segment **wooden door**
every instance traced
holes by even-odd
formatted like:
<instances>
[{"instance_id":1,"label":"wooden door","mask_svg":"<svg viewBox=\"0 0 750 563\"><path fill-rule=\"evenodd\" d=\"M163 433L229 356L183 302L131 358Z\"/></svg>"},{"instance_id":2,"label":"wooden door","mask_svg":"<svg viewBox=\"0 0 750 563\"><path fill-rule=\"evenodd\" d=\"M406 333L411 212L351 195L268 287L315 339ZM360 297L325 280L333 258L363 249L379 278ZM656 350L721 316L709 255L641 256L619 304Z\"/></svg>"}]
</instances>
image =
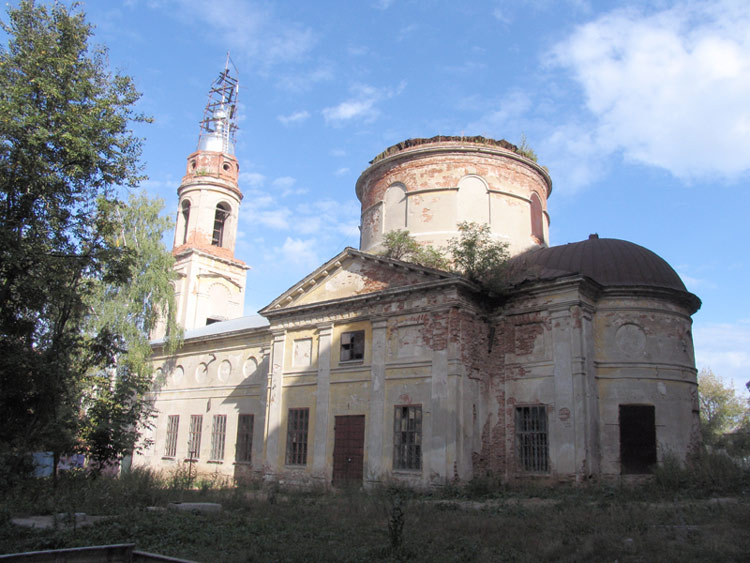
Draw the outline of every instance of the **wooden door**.
<instances>
[{"instance_id":1,"label":"wooden door","mask_svg":"<svg viewBox=\"0 0 750 563\"><path fill-rule=\"evenodd\" d=\"M362 482L363 476L364 441L365 429L365 415L360 415L335 416L333 466L333 485L340 486L347 483L357 484Z\"/></svg>"}]
</instances>

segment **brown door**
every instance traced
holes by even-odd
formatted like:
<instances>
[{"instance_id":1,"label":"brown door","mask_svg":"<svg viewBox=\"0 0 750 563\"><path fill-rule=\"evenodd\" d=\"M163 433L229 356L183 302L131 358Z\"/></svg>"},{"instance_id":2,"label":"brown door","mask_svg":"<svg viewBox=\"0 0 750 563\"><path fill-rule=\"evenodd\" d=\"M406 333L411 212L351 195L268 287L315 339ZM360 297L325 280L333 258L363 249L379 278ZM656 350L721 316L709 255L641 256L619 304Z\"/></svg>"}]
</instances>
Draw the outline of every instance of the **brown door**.
<instances>
[{"instance_id":1,"label":"brown door","mask_svg":"<svg viewBox=\"0 0 750 563\"><path fill-rule=\"evenodd\" d=\"M363 464L365 421L365 415L350 415L346 416L336 416L334 431L335 437L333 459L333 484L338 486L348 483L354 484L362 482L363 474Z\"/></svg>"}]
</instances>

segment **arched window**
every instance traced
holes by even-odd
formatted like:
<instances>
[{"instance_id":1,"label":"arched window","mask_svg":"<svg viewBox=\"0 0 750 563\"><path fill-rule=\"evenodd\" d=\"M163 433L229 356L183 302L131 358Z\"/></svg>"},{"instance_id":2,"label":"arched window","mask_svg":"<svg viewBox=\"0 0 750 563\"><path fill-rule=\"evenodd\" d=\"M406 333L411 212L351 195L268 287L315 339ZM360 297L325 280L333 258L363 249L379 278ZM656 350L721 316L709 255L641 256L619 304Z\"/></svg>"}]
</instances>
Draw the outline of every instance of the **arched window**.
<instances>
[{"instance_id":1,"label":"arched window","mask_svg":"<svg viewBox=\"0 0 750 563\"><path fill-rule=\"evenodd\" d=\"M536 238L539 243L544 243L543 210L541 201L537 193L532 193L531 198L530 212L531 218L531 231L532 237Z\"/></svg>"},{"instance_id":2,"label":"arched window","mask_svg":"<svg viewBox=\"0 0 750 563\"><path fill-rule=\"evenodd\" d=\"M183 237L182 244L185 244L187 242L190 211L190 202L187 200L183 200L182 205L182 211L181 209L183 220Z\"/></svg>"},{"instance_id":3,"label":"arched window","mask_svg":"<svg viewBox=\"0 0 750 563\"><path fill-rule=\"evenodd\" d=\"M407 203L405 188L402 184L394 184L386 190L384 198L384 232L386 233L394 230L405 229L407 225L406 207Z\"/></svg>"},{"instance_id":4,"label":"arched window","mask_svg":"<svg viewBox=\"0 0 750 563\"><path fill-rule=\"evenodd\" d=\"M213 230L212 245L221 247L223 244L223 238L226 221L230 213L230 207L225 203L219 203L216 208L214 226Z\"/></svg>"}]
</instances>

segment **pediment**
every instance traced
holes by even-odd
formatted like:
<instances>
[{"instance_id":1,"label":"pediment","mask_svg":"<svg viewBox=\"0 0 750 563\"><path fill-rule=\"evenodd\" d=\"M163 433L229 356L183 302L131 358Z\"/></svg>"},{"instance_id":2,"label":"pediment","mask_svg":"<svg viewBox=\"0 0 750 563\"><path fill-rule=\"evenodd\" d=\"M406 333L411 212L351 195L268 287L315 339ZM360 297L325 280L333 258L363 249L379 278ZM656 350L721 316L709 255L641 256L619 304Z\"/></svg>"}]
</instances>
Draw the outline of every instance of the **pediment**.
<instances>
[{"instance_id":1,"label":"pediment","mask_svg":"<svg viewBox=\"0 0 750 563\"><path fill-rule=\"evenodd\" d=\"M457 277L457 275L396 260L389 259L359 251L352 248L348 248L321 266L289 289L260 311L261 314L276 310L353 297L413 285Z\"/></svg>"}]
</instances>

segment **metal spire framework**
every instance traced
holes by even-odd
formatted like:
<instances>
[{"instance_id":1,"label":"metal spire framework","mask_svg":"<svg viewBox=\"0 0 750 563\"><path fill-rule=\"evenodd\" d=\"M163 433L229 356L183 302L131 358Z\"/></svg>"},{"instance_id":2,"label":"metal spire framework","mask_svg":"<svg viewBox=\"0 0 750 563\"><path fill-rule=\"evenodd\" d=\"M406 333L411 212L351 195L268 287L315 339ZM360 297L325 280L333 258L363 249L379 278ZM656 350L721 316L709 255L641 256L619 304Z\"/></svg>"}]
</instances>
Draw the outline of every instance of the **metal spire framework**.
<instances>
[{"instance_id":1,"label":"metal spire framework","mask_svg":"<svg viewBox=\"0 0 750 563\"><path fill-rule=\"evenodd\" d=\"M198 150L221 152L228 154L234 154L234 145L238 127L236 123L237 103L239 88L238 72L228 53L225 66L217 79L213 82L209 91L208 99L200 125L200 135L198 145ZM230 74L230 62L235 75Z\"/></svg>"}]
</instances>

